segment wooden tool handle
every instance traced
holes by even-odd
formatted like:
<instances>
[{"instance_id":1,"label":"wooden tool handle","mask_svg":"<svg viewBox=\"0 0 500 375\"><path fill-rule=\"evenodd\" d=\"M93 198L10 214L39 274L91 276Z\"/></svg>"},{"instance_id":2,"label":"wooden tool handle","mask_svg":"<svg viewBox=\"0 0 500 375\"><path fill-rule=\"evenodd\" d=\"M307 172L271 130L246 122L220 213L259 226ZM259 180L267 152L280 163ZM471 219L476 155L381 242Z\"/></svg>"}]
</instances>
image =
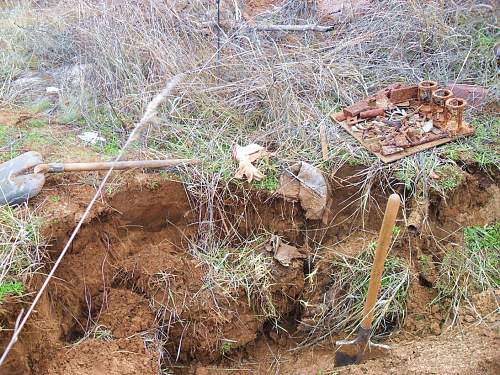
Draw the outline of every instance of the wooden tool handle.
<instances>
[{"instance_id":1,"label":"wooden tool handle","mask_svg":"<svg viewBox=\"0 0 500 375\"><path fill-rule=\"evenodd\" d=\"M111 167L116 170L121 170L135 168L156 168L177 166L182 164L187 165L199 164L201 162L196 159L171 159L167 160L143 160L129 161L107 162L72 163L56 163L40 164L35 167L34 173L51 173L71 171L86 171L109 170Z\"/></svg>"},{"instance_id":2,"label":"wooden tool handle","mask_svg":"<svg viewBox=\"0 0 500 375\"><path fill-rule=\"evenodd\" d=\"M371 329L374 314L374 310L381 283L381 278L392 235L392 232L394 227L400 204L400 198L398 194L391 194L388 200L380 232L369 282L368 294L367 295L363 311L363 319L361 323L361 327L366 330Z\"/></svg>"}]
</instances>

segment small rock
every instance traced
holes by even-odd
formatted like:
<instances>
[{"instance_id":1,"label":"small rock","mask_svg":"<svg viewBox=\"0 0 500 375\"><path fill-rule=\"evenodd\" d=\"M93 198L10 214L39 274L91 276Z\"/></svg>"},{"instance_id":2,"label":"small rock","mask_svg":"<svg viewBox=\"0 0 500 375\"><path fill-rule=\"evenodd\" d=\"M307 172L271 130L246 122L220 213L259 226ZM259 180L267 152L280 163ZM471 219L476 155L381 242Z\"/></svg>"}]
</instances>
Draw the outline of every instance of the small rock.
<instances>
[{"instance_id":1,"label":"small rock","mask_svg":"<svg viewBox=\"0 0 500 375\"><path fill-rule=\"evenodd\" d=\"M203 367L198 367L196 370L195 375L208 375L209 372L208 372L207 368Z\"/></svg>"},{"instance_id":2,"label":"small rock","mask_svg":"<svg viewBox=\"0 0 500 375\"><path fill-rule=\"evenodd\" d=\"M466 316L465 314L464 320L469 323L471 323L475 321L475 320L474 316L473 316L469 314L467 314Z\"/></svg>"},{"instance_id":3,"label":"small rock","mask_svg":"<svg viewBox=\"0 0 500 375\"><path fill-rule=\"evenodd\" d=\"M46 86L46 90L47 94L52 95L58 95L60 90L59 89L59 88L51 86L47 87Z\"/></svg>"},{"instance_id":4,"label":"small rock","mask_svg":"<svg viewBox=\"0 0 500 375\"><path fill-rule=\"evenodd\" d=\"M440 309L439 305L435 304L431 306L431 312L434 314L439 312L440 310Z\"/></svg>"},{"instance_id":5,"label":"small rock","mask_svg":"<svg viewBox=\"0 0 500 375\"><path fill-rule=\"evenodd\" d=\"M440 335L441 333L441 329L439 323L435 322L433 322L430 326L431 333L435 334L436 335Z\"/></svg>"}]
</instances>

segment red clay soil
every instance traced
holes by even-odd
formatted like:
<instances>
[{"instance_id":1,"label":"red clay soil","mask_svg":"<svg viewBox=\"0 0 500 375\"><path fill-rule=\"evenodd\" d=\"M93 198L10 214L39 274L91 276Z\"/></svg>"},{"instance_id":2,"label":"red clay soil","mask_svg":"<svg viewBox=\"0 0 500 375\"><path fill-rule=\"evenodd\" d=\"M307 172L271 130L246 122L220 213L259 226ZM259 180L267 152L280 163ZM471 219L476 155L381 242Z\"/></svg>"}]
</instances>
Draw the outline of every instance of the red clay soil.
<instances>
[{"instance_id":1,"label":"red clay soil","mask_svg":"<svg viewBox=\"0 0 500 375\"><path fill-rule=\"evenodd\" d=\"M6 367L7 373L38 374L59 374L54 358L65 357L68 371L88 368L89 374L99 374L102 367L92 358L81 359L81 355L95 351L96 356L112 357L112 353L124 352L112 362L120 374L147 368L154 369L158 362L158 353L155 346L170 354L169 361L213 360L220 356L218 349L223 339L231 342L234 348L254 340L265 319L247 303L247 298L243 290L231 299L206 285L205 277L207 270L189 251L189 243L196 231L196 210L192 210L183 185L156 178L155 184L139 175L121 185L122 192L116 194L108 201L101 201L97 206L93 217L82 229L57 272L56 276L32 320L33 326L28 325ZM47 232L52 232L54 237L51 256L55 257L67 238L67 234L81 214L93 190L59 185L57 194L62 197L57 207L40 195L32 203L45 205L45 212L52 215ZM267 227L274 232L284 235L301 222L290 223L285 218L297 210L291 205L275 199L267 200L265 214L250 207L234 207L229 198L227 211L239 216L245 211L246 220L240 222L242 232L251 232L258 226ZM297 263L286 269L277 266L273 271L276 281L270 290L278 313L285 315L295 308L296 300L303 288L304 280L302 265ZM91 340L95 326L112 332L112 340L109 349L103 350L109 344ZM6 327L13 325L15 317L14 308L1 319ZM151 344L147 356L144 342L149 340ZM2 347L9 335L1 335ZM71 357L67 351L80 353ZM131 361L130 367L121 364Z\"/></svg>"},{"instance_id":2,"label":"red clay soil","mask_svg":"<svg viewBox=\"0 0 500 375\"><path fill-rule=\"evenodd\" d=\"M325 343L319 346L296 351L289 351L294 345L285 346L268 337L262 338L253 344L246 360L239 362L229 362L224 366L201 366L184 370L182 374L205 375L221 375L229 373L248 374L288 374L299 375L334 374L338 375L345 374L371 374L375 375L394 374L406 374L410 375L429 374L465 374L469 375L482 374L498 374L500 370L500 354L497 349L500 342L499 335L489 328L471 327L466 328L463 332L447 332L440 336L415 337L411 340L388 342L391 346L390 354L385 357L371 360L363 364L340 368L334 367L335 348L333 343Z\"/></svg>"},{"instance_id":3,"label":"red clay soil","mask_svg":"<svg viewBox=\"0 0 500 375\"><path fill-rule=\"evenodd\" d=\"M350 184L354 169L338 172L334 186L332 225L328 230L318 230L314 223L306 223L298 206L263 193L251 193L245 206L238 192L223 197L226 225L236 225L242 237L257 231L276 233L295 245L313 244L321 240L327 246L314 258L318 268L314 283L304 281L308 266L298 259L288 268L275 263L272 269L275 282L270 289L278 312L283 318L279 324L287 330L276 333L275 326L264 318L256 305L249 306L244 290L236 291L231 298L206 284L207 267L194 256L190 244L196 237L203 208L199 209L183 184L150 174L122 173L111 191L101 199L56 273L57 277L50 285L1 373L10 374L111 374L158 374L159 365L171 364L170 371L176 374L227 374L229 368L239 374L327 374L331 367L335 349L329 342L299 351L288 351L296 346L297 322L308 313L305 301L312 305L323 297L332 271L329 265L340 251L351 257L377 234L386 195L375 189L363 230L351 204L360 193ZM480 374L498 374L498 331L498 311L492 313L487 327L467 327L463 332L446 330L444 309L429 306L436 291L424 285L416 277L412 282L406 323L393 342L395 348L392 355L360 366L341 370L337 373ZM463 225L480 225L500 219L498 183L482 174L468 176L460 195L446 200L433 196L429 212L432 232L438 240L448 237ZM95 175L53 176L48 182L44 193L31 202L47 216L45 233L53 238L49 253L50 258L55 259L94 191ZM439 255L431 236L425 235L398 243L391 251L410 262L421 254ZM1 305L0 322L3 327L12 327L23 303L13 302ZM498 307L498 300L486 295L476 297L486 310ZM9 335L6 330L0 336L0 348L6 344ZM46 198L54 193L61 197L58 203ZM223 342L231 342L230 351L221 350ZM41 279L34 279L30 289L35 291ZM464 322L470 321L465 311Z\"/></svg>"}]
</instances>

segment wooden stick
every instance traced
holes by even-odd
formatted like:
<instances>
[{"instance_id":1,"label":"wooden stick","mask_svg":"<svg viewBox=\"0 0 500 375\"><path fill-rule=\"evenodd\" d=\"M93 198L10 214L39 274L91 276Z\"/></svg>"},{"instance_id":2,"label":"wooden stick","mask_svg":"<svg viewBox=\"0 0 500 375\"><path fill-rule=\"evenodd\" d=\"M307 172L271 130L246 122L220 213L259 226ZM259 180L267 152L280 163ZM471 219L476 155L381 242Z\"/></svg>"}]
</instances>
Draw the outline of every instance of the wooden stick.
<instances>
[{"instance_id":1,"label":"wooden stick","mask_svg":"<svg viewBox=\"0 0 500 375\"><path fill-rule=\"evenodd\" d=\"M241 23L227 22L217 24L217 22L212 21L202 22L202 27L211 27L215 26L227 28L231 29L240 28L245 28L245 26L250 29L257 31L279 31L302 32L308 31L317 32L326 32L330 31L334 29L334 25L327 26L312 24L297 25L293 24L284 24L280 25L266 24L256 24L248 22L246 25Z\"/></svg>"},{"instance_id":2,"label":"wooden stick","mask_svg":"<svg viewBox=\"0 0 500 375\"><path fill-rule=\"evenodd\" d=\"M325 161L329 160L329 156L328 141L326 132L326 128L324 123L321 123L320 126L319 132L321 147L323 161Z\"/></svg>"},{"instance_id":3,"label":"wooden stick","mask_svg":"<svg viewBox=\"0 0 500 375\"><path fill-rule=\"evenodd\" d=\"M193 159L172 159L168 160L144 160L128 161L106 162L73 163L56 163L40 164L35 167L34 173L53 173L71 171L88 171L107 170L111 168L115 170L120 170L136 168L156 168L169 167L181 165L188 165L199 164L201 160Z\"/></svg>"},{"instance_id":4,"label":"wooden stick","mask_svg":"<svg viewBox=\"0 0 500 375\"><path fill-rule=\"evenodd\" d=\"M400 204L400 198L398 194L390 194L380 232L369 282L369 288L363 311L363 319L361 323L361 327L366 330L370 330L374 314L374 310L381 284L381 278L387 254Z\"/></svg>"},{"instance_id":5,"label":"wooden stick","mask_svg":"<svg viewBox=\"0 0 500 375\"><path fill-rule=\"evenodd\" d=\"M306 31L323 32L327 32L333 30L335 26L322 26L314 24L298 25L284 24L286 25L256 25L252 27L258 31L288 31L299 32Z\"/></svg>"}]
</instances>

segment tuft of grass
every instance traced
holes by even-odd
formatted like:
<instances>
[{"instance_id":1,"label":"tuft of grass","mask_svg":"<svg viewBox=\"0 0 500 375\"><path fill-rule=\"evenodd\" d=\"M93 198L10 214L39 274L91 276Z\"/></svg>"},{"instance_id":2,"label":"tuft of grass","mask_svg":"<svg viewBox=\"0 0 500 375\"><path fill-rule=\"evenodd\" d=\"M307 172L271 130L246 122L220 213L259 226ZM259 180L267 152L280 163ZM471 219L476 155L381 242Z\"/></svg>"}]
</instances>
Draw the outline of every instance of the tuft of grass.
<instances>
[{"instance_id":1,"label":"tuft of grass","mask_svg":"<svg viewBox=\"0 0 500 375\"><path fill-rule=\"evenodd\" d=\"M444 196L458 187L464 178L464 174L461 168L453 161L439 156L440 150L433 149L403 159L388 167L390 172L398 181L397 183L403 185L405 189L410 192L410 196L415 196L418 194L428 195L431 190L439 193Z\"/></svg>"},{"instance_id":2,"label":"tuft of grass","mask_svg":"<svg viewBox=\"0 0 500 375\"><path fill-rule=\"evenodd\" d=\"M8 206L0 206L0 294L21 294L30 276L38 270L42 266L44 244L40 234L41 219L34 215L27 206L22 206L15 208Z\"/></svg>"},{"instance_id":3,"label":"tuft of grass","mask_svg":"<svg viewBox=\"0 0 500 375\"><path fill-rule=\"evenodd\" d=\"M266 317L277 317L277 312L272 300L271 289L273 282L272 270L273 258L259 248L265 239L259 237L247 240L241 247L230 247L223 242L219 243L214 243L204 249L199 247L193 248L193 254L204 264L208 265L208 272L206 278L206 287L215 289L220 293L234 299L242 289L246 292L248 304Z\"/></svg>"},{"instance_id":4,"label":"tuft of grass","mask_svg":"<svg viewBox=\"0 0 500 375\"><path fill-rule=\"evenodd\" d=\"M41 128L45 127L48 123L46 119L36 118L32 119L31 119L27 122L27 126L30 128Z\"/></svg>"},{"instance_id":5,"label":"tuft of grass","mask_svg":"<svg viewBox=\"0 0 500 375\"><path fill-rule=\"evenodd\" d=\"M105 326L100 324L94 324L88 329L86 331L83 336L79 340L74 343L74 345L78 345L83 342L87 340L97 340L107 342L111 342L114 338L111 331Z\"/></svg>"},{"instance_id":6,"label":"tuft of grass","mask_svg":"<svg viewBox=\"0 0 500 375\"><path fill-rule=\"evenodd\" d=\"M474 136L459 140L449 144L444 145L441 149L441 154L446 157L452 160L462 160L468 162L475 162L482 168L494 167L500 170L500 159L498 137L500 133L500 118L497 116L479 116L470 122L475 131Z\"/></svg>"},{"instance_id":7,"label":"tuft of grass","mask_svg":"<svg viewBox=\"0 0 500 375\"><path fill-rule=\"evenodd\" d=\"M402 325L406 312L406 301L409 284L409 267L400 259L390 255L386 260L382 277L380 297L376 305L373 326L376 333L381 336L388 334ZM352 330L358 325L362 318L362 310L368 289L369 277L373 259L373 253L369 251L362 253L354 262L337 262L333 265L339 268L338 285L349 285L345 295L338 300L331 311L341 313L333 320L337 330Z\"/></svg>"},{"instance_id":8,"label":"tuft of grass","mask_svg":"<svg viewBox=\"0 0 500 375\"><path fill-rule=\"evenodd\" d=\"M52 104L50 100L45 98L34 102L31 104L27 106L27 108L30 112L35 113L39 113L44 112L51 108Z\"/></svg>"},{"instance_id":9,"label":"tuft of grass","mask_svg":"<svg viewBox=\"0 0 500 375\"><path fill-rule=\"evenodd\" d=\"M464 227L464 244L460 247L455 247L446 253L438 267L438 279L436 283L438 294L433 303L445 301L449 302L449 314L454 324L461 308L464 303L473 306L471 298L473 294L487 290L500 287L500 223L496 223L490 226L482 227Z\"/></svg>"},{"instance_id":10,"label":"tuft of grass","mask_svg":"<svg viewBox=\"0 0 500 375\"><path fill-rule=\"evenodd\" d=\"M22 295L22 294L24 290L24 285L19 281L7 281L0 283L0 303L1 303L6 295L14 295L18 296Z\"/></svg>"},{"instance_id":11,"label":"tuft of grass","mask_svg":"<svg viewBox=\"0 0 500 375\"><path fill-rule=\"evenodd\" d=\"M363 318L362 314L369 283L369 279L374 255L374 246L370 246L356 258L349 259L344 257L333 262L334 270L331 279L331 284L326 294L323 304L317 309L317 313L313 320L305 327L309 333L302 344L312 344L333 334L345 331L351 332L355 330ZM402 259L392 256L388 256L385 262L382 277L380 295L376 303L373 327L375 334L380 337L386 336L403 325L406 314L406 303L410 281L410 268Z\"/></svg>"},{"instance_id":12,"label":"tuft of grass","mask_svg":"<svg viewBox=\"0 0 500 375\"><path fill-rule=\"evenodd\" d=\"M60 113L58 117L58 121L61 123L66 124L74 124L80 122L82 119L82 115L80 107L76 104L72 103L64 106L60 109Z\"/></svg>"}]
</instances>

